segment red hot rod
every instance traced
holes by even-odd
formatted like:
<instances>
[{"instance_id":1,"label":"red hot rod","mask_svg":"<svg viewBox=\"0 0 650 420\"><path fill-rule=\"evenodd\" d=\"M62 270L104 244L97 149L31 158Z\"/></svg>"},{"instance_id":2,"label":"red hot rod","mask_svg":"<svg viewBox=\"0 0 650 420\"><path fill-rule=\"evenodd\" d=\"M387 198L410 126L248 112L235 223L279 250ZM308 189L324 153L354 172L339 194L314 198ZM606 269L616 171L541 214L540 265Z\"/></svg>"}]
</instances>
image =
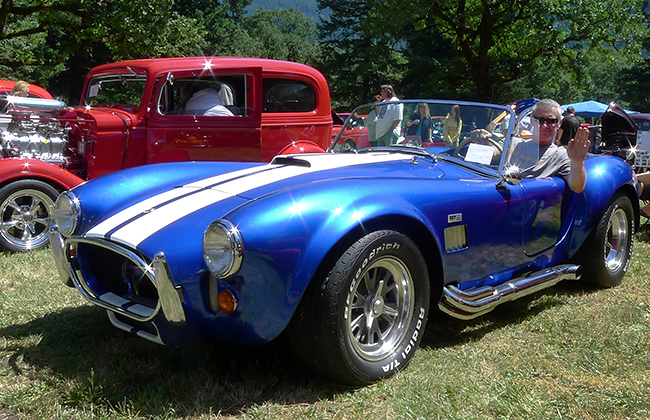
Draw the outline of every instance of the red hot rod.
<instances>
[{"instance_id":1,"label":"red hot rod","mask_svg":"<svg viewBox=\"0 0 650 420\"><path fill-rule=\"evenodd\" d=\"M0 96L0 136L2 156L0 162L0 247L10 251L26 251L47 245L47 228L50 224L54 201L59 193L87 180L126 168L153 163L177 161L237 161L268 162L278 154L325 151L332 137L332 118L329 89L325 77L315 69L298 63L263 59L218 57L189 57L133 60L102 65L92 69L86 77L80 104L74 108L55 100Z\"/></svg>"}]
</instances>

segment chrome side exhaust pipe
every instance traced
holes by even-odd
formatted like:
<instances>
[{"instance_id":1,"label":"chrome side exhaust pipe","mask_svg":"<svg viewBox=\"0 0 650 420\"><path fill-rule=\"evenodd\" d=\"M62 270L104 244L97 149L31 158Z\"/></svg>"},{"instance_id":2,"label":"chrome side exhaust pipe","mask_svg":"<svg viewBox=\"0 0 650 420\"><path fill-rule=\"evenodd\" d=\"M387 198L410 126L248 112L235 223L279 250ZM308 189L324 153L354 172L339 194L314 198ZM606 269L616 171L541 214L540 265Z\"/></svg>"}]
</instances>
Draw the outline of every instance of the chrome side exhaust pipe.
<instances>
[{"instance_id":1,"label":"chrome side exhaust pipe","mask_svg":"<svg viewBox=\"0 0 650 420\"><path fill-rule=\"evenodd\" d=\"M475 318L493 310L497 305L514 300L519 298L553 286L562 280L579 280L582 273L581 265L571 265L567 264L554 267L511 280L494 287L486 286L463 291L452 285L445 286L439 306L440 310L453 317L466 320Z\"/></svg>"}]
</instances>

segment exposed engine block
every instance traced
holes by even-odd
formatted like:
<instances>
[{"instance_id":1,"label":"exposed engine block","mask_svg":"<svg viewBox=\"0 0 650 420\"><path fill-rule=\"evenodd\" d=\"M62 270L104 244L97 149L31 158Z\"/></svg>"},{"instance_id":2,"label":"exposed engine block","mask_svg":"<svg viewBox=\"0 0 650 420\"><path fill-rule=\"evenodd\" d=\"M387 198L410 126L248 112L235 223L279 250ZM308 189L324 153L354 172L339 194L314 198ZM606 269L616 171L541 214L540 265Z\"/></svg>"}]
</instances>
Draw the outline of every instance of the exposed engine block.
<instances>
[{"instance_id":1,"label":"exposed engine block","mask_svg":"<svg viewBox=\"0 0 650 420\"><path fill-rule=\"evenodd\" d=\"M68 147L67 137L67 129L54 116L63 113L67 108L64 103L59 101L8 96L0 98L6 104L0 104L0 109L5 109L4 113L0 114L0 146L3 157L14 157L35 159L47 161L53 163L64 163L64 154Z\"/></svg>"}]
</instances>

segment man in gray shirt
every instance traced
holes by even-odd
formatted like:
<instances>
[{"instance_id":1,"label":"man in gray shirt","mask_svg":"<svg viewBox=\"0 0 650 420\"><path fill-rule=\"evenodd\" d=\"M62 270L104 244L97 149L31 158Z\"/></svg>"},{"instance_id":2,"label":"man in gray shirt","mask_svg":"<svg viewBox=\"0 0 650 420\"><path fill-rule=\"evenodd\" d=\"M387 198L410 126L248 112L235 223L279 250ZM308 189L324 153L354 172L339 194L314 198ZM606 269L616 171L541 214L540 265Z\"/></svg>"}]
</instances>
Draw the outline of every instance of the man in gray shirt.
<instances>
[{"instance_id":1,"label":"man in gray shirt","mask_svg":"<svg viewBox=\"0 0 650 420\"><path fill-rule=\"evenodd\" d=\"M555 146L555 140L562 118L562 111L560 106L555 100L545 99L536 103L531 114L531 121L533 125L533 140L520 140L513 146L510 164L517 166L521 169L523 177L545 177L560 176L565 180L572 191L580 194L584 189L587 175L584 166L584 161L590 145L588 138L589 133L586 128L580 128L575 137L567 144L566 148Z\"/></svg>"}]
</instances>

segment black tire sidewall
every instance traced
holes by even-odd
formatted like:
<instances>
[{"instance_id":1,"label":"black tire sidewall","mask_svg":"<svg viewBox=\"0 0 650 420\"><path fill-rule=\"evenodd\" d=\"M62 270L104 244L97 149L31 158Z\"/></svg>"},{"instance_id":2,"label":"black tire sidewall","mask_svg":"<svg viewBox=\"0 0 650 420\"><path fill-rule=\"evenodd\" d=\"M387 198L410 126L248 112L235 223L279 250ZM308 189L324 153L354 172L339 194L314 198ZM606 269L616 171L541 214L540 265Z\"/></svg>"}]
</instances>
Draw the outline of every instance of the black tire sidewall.
<instances>
[{"instance_id":1,"label":"black tire sidewall","mask_svg":"<svg viewBox=\"0 0 650 420\"><path fill-rule=\"evenodd\" d=\"M389 231L379 231L368 235L351 247L335 266L345 265L345 269L341 271L340 286L336 304L337 308L336 334L342 358L353 376L348 382L355 382L359 384L367 384L381 378L390 376L407 365L413 356L423 335L429 312L429 298L430 294L428 273L424 259L418 249L412 241L400 233ZM414 307L411 319L402 340L389 356L380 361L368 361L359 356L351 343L347 327L347 321L344 317L351 292L367 267L380 258L388 255L398 258L409 270L413 281ZM346 255L352 256L348 265L342 261Z\"/></svg>"},{"instance_id":2,"label":"black tire sidewall","mask_svg":"<svg viewBox=\"0 0 650 420\"><path fill-rule=\"evenodd\" d=\"M30 179L24 179L9 183L0 189L0 205L2 205L9 196L18 191L31 189L40 191L47 195L52 201L53 204L58 196L59 192L49 184L42 181ZM13 243L9 242L0 234L0 248L4 249L11 252L22 252L27 250L17 246ZM30 250L34 250L48 245L47 239L43 244L37 247L29 249Z\"/></svg>"}]
</instances>

